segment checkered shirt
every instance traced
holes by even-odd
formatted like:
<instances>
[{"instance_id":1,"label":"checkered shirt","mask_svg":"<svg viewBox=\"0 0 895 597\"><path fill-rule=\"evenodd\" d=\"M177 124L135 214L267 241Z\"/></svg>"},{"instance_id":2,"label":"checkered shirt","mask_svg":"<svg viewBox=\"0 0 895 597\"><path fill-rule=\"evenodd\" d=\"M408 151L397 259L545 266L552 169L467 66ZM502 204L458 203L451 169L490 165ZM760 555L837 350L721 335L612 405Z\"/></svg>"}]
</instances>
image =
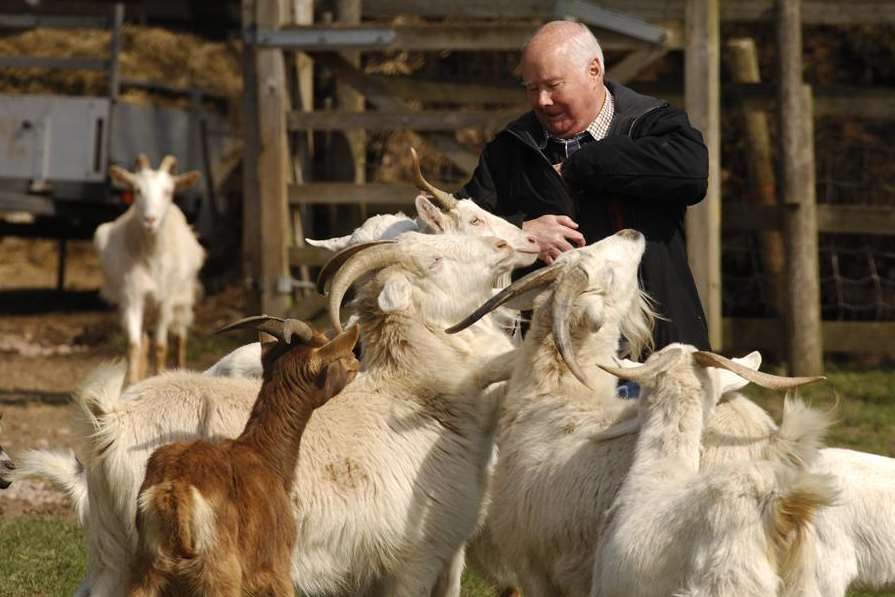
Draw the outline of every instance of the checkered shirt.
<instances>
[{"instance_id":1,"label":"checkered shirt","mask_svg":"<svg viewBox=\"0 0 895 597\"><path fill-rule=\"evenodd\" d=\"M583 144L593 140L600 140L606 137L614 115L614 99L611 93L604 86L605 94L605 100L600 112L586 130L568 139L561 139L553 136L547 133L547 136L550 141L562 147L564 154L563 159L567 158L577 151ZM586 138L589 134L590 139Z\"/></svg>"}]
</instances>

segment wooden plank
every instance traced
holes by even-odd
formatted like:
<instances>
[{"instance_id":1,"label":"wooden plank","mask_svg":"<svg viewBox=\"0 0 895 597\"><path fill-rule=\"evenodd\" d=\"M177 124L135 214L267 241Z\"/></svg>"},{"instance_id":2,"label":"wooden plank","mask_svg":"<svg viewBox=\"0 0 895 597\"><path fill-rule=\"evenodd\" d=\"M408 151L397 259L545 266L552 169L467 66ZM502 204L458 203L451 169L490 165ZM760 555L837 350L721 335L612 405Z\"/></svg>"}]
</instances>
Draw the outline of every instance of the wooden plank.
<instances>
[{"instance_id":1,"label":"wooden plank","mask_svg":"<svg viewBox=\"0 0 895 597\"><path fill-rule=\"evenodd\" d=\"M486 23L466 22L419 25L386 26L375 24L364 24L350 27L337 25L319 26L291 27L280 32L260 30L254 38L254 43L262 47L272 47L308 51L337 51L350 49L375 51L396 50L421 51L513 51L519 50L540 25L536 23ZM598 30L597 35L604 50L624 50L655 46L614 32ZM672 49L680 49L680 35L675 24L663 22L663 26L668 29L666 47Z\"/></svg>"},{"instance_id":2,"label":"wooden plank","mask_svg":"<svg viewBox=\"0 0 895 597\"><path fill-rule=\"evenodd\" d=\"M786 318L787 358L791 375L799 376L820 375L823 370L823 339L821 334L820 295L816 209L813 108L809 92L803 83L801 0L777 0L777 51L779 58L778 125L782 171L781 188L785 206L783 235L785 239L787 291Z\"/></svg>"},{"instance_id":3,"label":"wooden plank","mask_svg":"<svg viewBox=\"0 0 895 597\"><path fill-rule=\"evenodd\" d=\"M496 131L502 128L509 122L519 116L521 111L515 110L432 110L416 112L412 111L363 112L330 111L308 112L293 112L289 114L288 123L290 130L342 130L363 129L380 131L397 130L440 131L451 131L463 128L482 128Z\"/></svg>"},{"instance_id":4,"label":"wooden plank","mask_svg":"<svg viewBox=\"0 0 895 597\"><path fill-rule=\"evenodd\" d=\"M318 267L326 264L335 252L320 247L308 246L301 246L299 247L291 247L289 251L289 256L290 264L294 266L307 266Z\"/></svg>"},{"instance_id":5,"label":"wooden plank","mask_svg":"<svg viewBox=\"0 0 895 597\"><path fill-rule=\"evenodd\" d=\"M380 80L367 75L354 66L350 64L337 54L328 52L319 54L317 58L318 62L333 70L340 80L353 87L365 95L368 101L380 110L387 111L399 111L413 109L411 105L404 101L393 96L387 86ZM478 161L478 156L464 147L449 134L429 133L425 137L430 144L443 153L460 168L468 173L472 173Z\"/></svg>"},{"instance_id":6,"label":"wooden plank","mask_svg":"<svg viewBox=\"0 0 895 597\"><path fill-rule=\"evenodd\" d=\"M432 102L462 104L507 104L522 108L519 113L527 109L523 90L519 82L503 85L494 85L432 81L396 76L372 76L371 79L381 82L382 88L387 89L389 93L403 99L422 102Z\"/></svg>"},{"instance_id":7,"label":"wooden plank","mask_svg":"<svg viewBox=\"0 0 895 597\"><path fill-rule=\"evenodd\" d=\"M356 184L352 183L311 183L302 185L292 185L289 189L289 201L290 205L313 204L355 204L363 202L374 204L384 204L405 207L411 206L419 191L412 185L381 183Z\"/></svg>"},{"instance_id":8,"label":"wooden plank","mask_svg":"<svg viewBox=\"0 0 895 597\"><path fill-rule=\"evenodd\" d=\"M823 321L821 325L824 353L883 353L895 356L895 322L835 321ZM734 354L754 350L773 351L779 353L785 349L785 338L781 336L782 321L774 319L734 318L723 319L725 344L723 351Z\"/></svg>"},{"instance_id":9,"label":"wooden plank","mask_svg":"<svg viewBox=\"0 0 895 597\"><path fill-rule=\"evenodd\" d=\"M252 157L259 155L261 142L258 132L259 113L258 115L258 73L255 48L247 44L242 44L243 75L242 120L246 125L241 127L243 138L242 182L243 186L242 201L242 238L241 273L244 281L246 310L251 313L261 313L260 300L261 241L260 226L260 204L259 197L258 160ZM241 10L242 26L244 32L252 30L256 25L255 0L241 0Z\"/></svg>"},{"instance_id":10,"label":"wooden plank","mask_svg":"<svg viewBox=\"0 0 895 597\"><path fill-rule=\"evenodd\" d=\"M36 68L57 69L80 70L106 70L108 67L108 61L104 59L80 58L60 58L28 56L11 56L5 55L0 57L0 68Z\"/></svg>"},{"instance_id":11,"label":"wooden plank","mask_svg":"<svg viewBox=\"0 0 895 597\"><path fill-rule=\"evenodd\" d=\"M767 111L757 108L750 108L743 106L743 122L747 137L746 151L749 181L753 191L750 195L753 204L776 207L777 199L776 175L774 169L772 145ZM768 300L775 316L783 316L784 310L785 284L784 280L785 262L785 253L782 234L778 229L760 233L758 238L762 263L765 271L770 279ZM758 55L754 38L739 38L728 41L729 68L732 78L739 83L760 83Z\"/></svg>"},{"instance_id":12,"label":"wooden plank","mask_svg":"<svg viewBox=\"0 0 895 597\"><path fill-rule=\"evenodd\" d=\"M619 62L608 68L606 73L606 77L614 82L625 84L651 64L665 56L668 51L666 48L644 48L631 53Z\"/></svg>"},{"instance_id":13,"label":"wooden plank","mask_svg":"<svg viewBox=\"0 0 895 597\"><path fill-rule=\"evenodd\" d=\"M720 24L718 16L719 0L688 0L685 32L687 42L685 72L686 109L694 126L703 132L708 151L708 188L705 200L686 210L687 246L690 266L705 312L710 344L715 347L722 345L721 274L720 97Z\"/></svg>"},{"instance_id":14,"label":"wooden plank","mask_svg":"<svg viewBox=\"0 0 895 597\"><path fill-rule=\"evenodd\" d=\"M291 302L291 282L287 256L289 215L286 199L289 175L289 151L286 122L286 113L291 109L287 93L285 66L281 50L261 49L256 51L258 75L258 133L260 140L260 152L257 156L258 168L261 248L260 259L260 290L261 308L264 313L281 316L286 313ZM277 28L285 16L280 2L262 2L257 3L258 27Z\"/></svg>"},{"instance_id":15,"label":"wooden plank","mask_svg":"<svg viewBox=\"0 0 895 597\"><path fill-rule=\"evenodd\" d=\"M61 29L69 29L88 28L101 29L106 27L109 19L101 17L62 16L30 14L0 14L0 28L7 29L31 29L41 27Z\"/></svg>"},{"instance_id":16,"label":"wooden plank","mask_svg":"<svg viewBox=\"0 0 895 597\"><path fill-rule=\"evenodd\" d=\"M453 0L449 3L442 0L364 0L364 15L370 17L392 17L403 14L410 14L421 17L512 18L553 18L555 3L542 0ZM855 0L846 3L839 0L805 0L802 18L805 25L842 25L895 23L895 3L884 0ZM600 0L598 4L604 8L623 12L635 17L656 23L665 20L684 20L684 0ZM773 13L773 0L738 0L721 4L720 11L721 20L743 22L770 21Z\"/></svg>"},{"instance_id":17,"label":"wooden plank","mask_svg":"<svg viewBox=\"0 0 895 597\"><path fill-rule=\"evenodd\" d=\"M825 233L872 235L895 235L895 208L887 206L873 206L821 204L816 206L818 231ZM776 206L766 206L749 204L738 202L726 202L723 208L723 230L728 231L764 231L783 230L783 208Z\"/></svg>"}]
</instances>

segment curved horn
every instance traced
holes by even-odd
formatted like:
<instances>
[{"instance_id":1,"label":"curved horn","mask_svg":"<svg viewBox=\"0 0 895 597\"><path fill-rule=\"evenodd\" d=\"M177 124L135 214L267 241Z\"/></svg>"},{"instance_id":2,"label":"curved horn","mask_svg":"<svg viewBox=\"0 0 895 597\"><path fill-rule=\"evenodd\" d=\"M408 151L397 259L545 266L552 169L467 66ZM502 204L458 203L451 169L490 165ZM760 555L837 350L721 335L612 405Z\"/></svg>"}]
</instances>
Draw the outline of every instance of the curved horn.
<instances>
[{"instance_id":1,"label":"curved horn","mask_svg":"<svg viewBox=\"0 0 895 597\"><path fill-rule=\"evenodd\" d=\"M164 157L161 162L159 167L159 171L167 172L172 174L177 164L177 158L174 156L169 154Z\"/></svg>"},{"instance_id":2,"label":"curved horn","mask_svg":"<svg viewBox=\"0 0 895 597\"><path fill-rule=\"evenodd\" d=\"M773 390L787 390L826 379L826 376L798 377L792 377L778 376L753 370L720 355L705 351L698 351L693 354L694 360L701 365L708 367L717 367L726 369L755 384Z\"/></svg>"},{"instance_id":3,"label":"curved horn","mask_svg":"<svg viewBox=\"0 0 895 597\"><path fill-rule=\"evenodd\" d=\"M429 192L433 197L434 203L443 211L450 211L456 207L457 201L455 197L449 193L436 187L427 181L423 176L421 170L419 157L415 149L411 146L410 150L413 163L415 182L419 190Z\"/></svg>"},{"instance_id":4,"label":"curved horn","mask_svg":"<svg viewBox=\"0 0 895 597\"><path fill-rule=\"evenodd\" d=\"M139 172L141 170L151 168L150 163L148 158L145 153L139 153L135 161L135 172Z\"/></svg>"},{"instance_id":5,"label":"curved horn","mask_svg":"<svg viewBox=\"0 0 895 597\"><path fill-rule=\"evenodd\" d=\"M313 335L313 331L307 323L294 319L287 319L266 315L258 315L244 318L224 326L213 332L217 334L239 329L251 329L269 334L284 343L291 344L293 338L297 338L304 344L309 343Z\"/></svg>"},{"instance_id":6,"label":"curved horn","mask_svg":"<svg viewBox=\"0 0 895 597\"><path fill-rule=\"evenodd\" d=\"M645 364L638 367L625 368L598 364L601 369L621 379L634 381L639 383L648 380L658 373L666 369L671 363L679 358L683 351L681 348L672 348L657 353L652 357Z\"/></svg>"},{"instance_id":7,"label":"curved horn","mask_svg":"<svg viewBox=\"0 0 895 597\"><path fill-rule=\"evenodd\" d=\"M572 306L577 297L586 289L589 281L587 272L579 266L575 266L564 274L556 285L553 297L552 320L552 329L557 349L571 372L585 387L591 387L577 360L570 338L569 323Z\"/></svg>"},{"instance_id":8,"label":"curved horn","mask_svg":"<svg viewBox=\"0 0 895 597\"><path fill-rule=\"evenodd\" d=\"M393 244L397 241L391 240L378 240L352 245L334 254L323 266L318 276L316 284L317 290L321 295L326 295L326 286L330 279L341 266L352 256L358 252L373 246L387 244Z\"/></svg>"},{"instance_id":9,"label":"curved horn","mask_svg":"<svg viewBox=\"0 0 895 597\"><path fill-rule=\"evenodd\" d=\"M461 331L472 325L484 316L508 301L525 292L545 286L553 282L563 270L563 263L554 263L553 265L539 269L526 275L505 288L484 303L460 322L446 329L446 333L453 334Z\"/></svg>"},{"instance_id":10,"label":"curved horn","mask_svg":"<svg viewBox=\"0 0 895 597\"><path fill-rule=\"evenodd\" d=\"M381 246L375 249L362 252L356 252L334 273L330 287L328 306L332 327L341 334L342 330L340 316L341 302L351 285L360 277L366 273L399 262L405 261L409 258L402 253L401 249L395 242L388 246ZM364 247L369 250L372 245Z\"/></svg>"}]
</instances>

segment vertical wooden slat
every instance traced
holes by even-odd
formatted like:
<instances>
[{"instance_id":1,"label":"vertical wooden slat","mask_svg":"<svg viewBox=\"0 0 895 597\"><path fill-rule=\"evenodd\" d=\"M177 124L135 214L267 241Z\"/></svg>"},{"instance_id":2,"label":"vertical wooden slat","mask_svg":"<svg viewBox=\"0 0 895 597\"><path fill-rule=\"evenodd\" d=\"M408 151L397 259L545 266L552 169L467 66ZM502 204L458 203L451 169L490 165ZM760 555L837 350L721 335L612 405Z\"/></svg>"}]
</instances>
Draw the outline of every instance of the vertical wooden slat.
<instances>
[{"instance_id":1,"label":"vertical wooden slat","mask_svg":"<svg viewBox=\"0 0 895 597\"><path fill-rule=\"evenodd\" d=\"M290 107L286 90L285 67L282 52L276 49L257 49L256 54L258 85L258 132L259 138L258 171L260 253L260 305L263 312L273 315L284 315L291 302L291 280L288 267L288 231L289 223L287 197L289 173L289 152L286 122L286 115ZM279 2L265 1L257 4L257 22L260 29L274 29L280 26L284 16Z\"/></svg>"},{"instance_id":2,"label":"vertical wooden slat","mask_svg":"<svg viewBox=\"0 0 895 597\"><path fill-rule=\"evenodd\" d=\"M353 162L355 183L362 184L366 182L366 144L367 136L365 130L354 130L345 132ZM339 81L337 88L337 102L340 109L350 111L365 111L365 100L363 95L352 87ZM362 0L335 0L335 15L338 22L348 25L360 23L362 18ZM360 51L346 51L341 54L353 66L360 68L362 57ZM365 220L367 216L367 204L360 203L358 216L361 221Z\"/></svg>"},{"instance_id":3,"label":"vertical wooden slat","mask_svg":"<svg viewBox=\"0 0 895 597\"><path fill-rule=\"evenodd\" d=\"M744 105L744 122L749 181L753 194L748 197L759 205L777 205L776 174L775 176L767 110ZM763 231L758 233L760 251L763 268L769 280L769 300L775 316L782 317L784 312L784 276L785 264L783 238L779 231ZM751 38L739 38L728 41L731 76L736 83L760 83L761 79L759 69L755 40Z\"/></svg>"},{"instance_id":4,"label":"vertical wooden slat","mask_svg":"<svg viewBox=\"0 0 895 597\"><path fill-rule=\"evenodd\" d=\"M779 122L782 162L782 189L784 204L784 228L788 290L786 326L790 372L794 375L818 375L823 371L823 343L821 325L813 129L813 108L809 89L803 84L802 61L801 0L777 0L777 36L780 71L780 84L778 90Z\"/></svg>"},{"instance_id":5,"label":"vertical wooden slat","mask_svg":"<svg viewBox=\"0 0 895 597\"><path fill-rule=\"evenodd\" d=\"M243 138L242 257L242 273L246 294L245 298L246 308L249 313L261 312L260 293L261 250L259 185L257 157L260 151L260 140L256 126L259 121L258 106L258 74L254 47L248 43L243 43L243 111L242 126ZM242 0L241 7L242 26L245 38L257 28L256 7L256 0Z\"/></svg>"},{"instance_id":6,"label":"vertical wooden slat","mask_svg":"<svg viewBox=\"0 0 895 597\"><path fill-rule=\"evenodd\" d=\"M721 274L720 123L720 45L719 0L686 0L685 33L686 37L685 78L686 109L694 126L702 131L709 153L709 174L707 195L701 203L688 209L686 219L688 256L691 268L705 310L711 345L719 350L722 345Z\"/></svg>"}]
</instances>

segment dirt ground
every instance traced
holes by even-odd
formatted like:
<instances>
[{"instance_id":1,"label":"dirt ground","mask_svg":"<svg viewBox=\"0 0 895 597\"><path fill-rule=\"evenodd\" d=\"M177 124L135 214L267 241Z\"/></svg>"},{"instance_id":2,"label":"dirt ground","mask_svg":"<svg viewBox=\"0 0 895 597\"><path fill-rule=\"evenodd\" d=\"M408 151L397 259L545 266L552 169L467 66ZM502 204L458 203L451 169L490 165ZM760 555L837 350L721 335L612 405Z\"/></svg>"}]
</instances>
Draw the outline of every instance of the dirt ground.
<instances>
[{"instance_id":1,"label":"dirt ground","mask_svg":"<svg viewBox=\"0 0 895 597\"><path fill-rule=\"evenodd\" d=\"M118 326L116 311L98 297L101 275L91 242L70 242L68 249L65 292L56 292L57 249L54 241L11 238L0 238L0 412L3 416L0 444L14 458L17 453L28 448L69 448L72 444L69 399L70 393L87 372L102 362L123 357L126 343ZM204 369L238 344L239 339L212 336L211 331L243 314L242 292L234 286L202 298L197 307L188 364L190 368ZM26 514L69 514L67 498L41 481L28 481L15 484L0 494L0 518Z\"/></svg>"}]
</instances>

